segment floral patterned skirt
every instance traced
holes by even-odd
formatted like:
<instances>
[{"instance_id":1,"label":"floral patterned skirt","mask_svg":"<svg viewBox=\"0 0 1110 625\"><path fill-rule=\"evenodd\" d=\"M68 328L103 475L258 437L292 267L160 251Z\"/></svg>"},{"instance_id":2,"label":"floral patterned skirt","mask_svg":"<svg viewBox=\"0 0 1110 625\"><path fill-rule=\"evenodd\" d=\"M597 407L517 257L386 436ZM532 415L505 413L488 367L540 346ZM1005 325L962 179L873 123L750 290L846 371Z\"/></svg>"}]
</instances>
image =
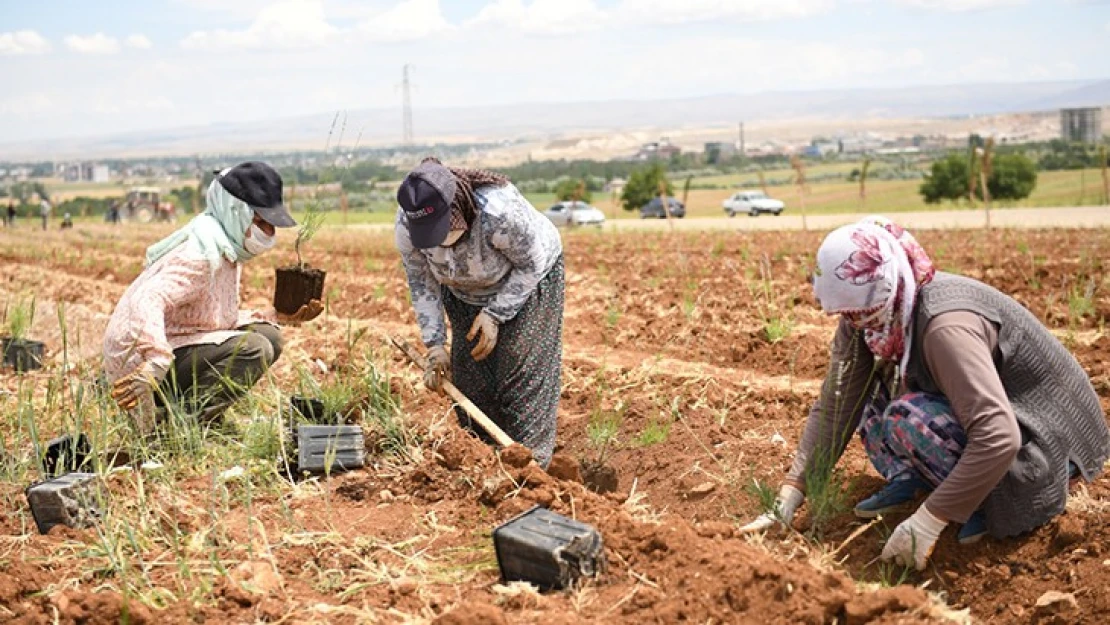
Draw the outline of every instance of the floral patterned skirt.
<instances>
[{"instance_id":1,"label":"floral patterned skirt","mask_svg":"<svg viewBox=\"0 0 1110 625\"><path fill-rule=\"evenodd\" d=\"M565 280L564 264L561 257L538 285L522 309L513 319L501 324L494 353L479 363L469 355L474 345L465 337L481 308L463 302L445 288L443 297L452 332L451 354L453 383L512 439L529 448L538 463L546 469L554 449L558 407L561 389L562 330ZM471 422L471 418L460 408L456 408L460 423L488 442L493 441Z\"/></svg>"},{"instance_id":2,"label":"floral patterned skirt","mask_svg":"<svg viewBox=\"0 0 1110 625\"><path fill-rule=\"evenodd\" d=\"M917 476L928 482L935 488L948 476L955 466L967 444L966 434L952 413L948 400L943 396L924 393L910 393L887 403L883 397L877 398L865 409L859 428L859 433L869 459L878 472L889 482L907 479Z\"/></svg>"}]
</instances>

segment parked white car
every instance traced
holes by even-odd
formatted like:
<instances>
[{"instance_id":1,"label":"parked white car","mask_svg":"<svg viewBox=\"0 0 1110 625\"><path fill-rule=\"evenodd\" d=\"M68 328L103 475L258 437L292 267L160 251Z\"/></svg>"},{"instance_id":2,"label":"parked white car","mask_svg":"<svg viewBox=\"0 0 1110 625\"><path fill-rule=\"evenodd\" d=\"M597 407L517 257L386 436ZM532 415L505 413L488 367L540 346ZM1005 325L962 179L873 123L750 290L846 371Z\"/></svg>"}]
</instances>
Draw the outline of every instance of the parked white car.
<instances>
[{"instance_id":1,"label":"parked white car","mask_svg":"<svg viewBox=\"0 0 1110 625\"><path fill-rule=\"evenodd\" d=\"M769 197L761 191L739 191L723 202L723 206L726 213L732 218L737 214L745 213L753 217L757 216L761 213L769 213L777 216L781 214L785 207L784 202Z\"/></svg>"},{"instance_id":2,"label":"parked white car","mask_svg":"<svg viewBox=\"0 0 1110 625\"><path fill-rule=\"evenodd\" d=\"M543 213L556 227L592 225L601 226L605 221L605 215L599 210L584 202L565 201L555 204Z\"/></svg>"}]
</instances>

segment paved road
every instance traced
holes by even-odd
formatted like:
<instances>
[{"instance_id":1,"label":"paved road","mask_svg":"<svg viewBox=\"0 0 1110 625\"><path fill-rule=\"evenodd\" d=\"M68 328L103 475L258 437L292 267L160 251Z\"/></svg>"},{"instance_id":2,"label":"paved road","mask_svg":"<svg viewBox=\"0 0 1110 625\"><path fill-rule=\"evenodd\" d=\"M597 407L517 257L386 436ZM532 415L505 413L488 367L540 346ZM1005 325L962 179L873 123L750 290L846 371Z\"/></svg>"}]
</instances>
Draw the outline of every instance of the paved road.
<instances>
[{"instance_id":1,"label":"paved road","mask_svg":"<svg viewBox=\"0 0 1110 625\"><path fill-rule=\"evenodd\" d=\"M1058 227L1097 228L1110 226L1110 207L1077 207L991 210L991 223L994 227L1017 228L1049 228ZM673 220L675 230L735 230L748 231L803 230L803 218L795 213L781 216L698 218ZM888 215L902 226L911 229L977 229L985 226L985 213L980 210L954 210L895 213ZM827 231L858 220L868 213L852 214L832 214L809 216L805 222L809 230ZM670 226L665 219L649 220L608 220L603 228L609 230L667 230Z\"/></svg>"},{"instance_id":2,"label":"paved road","mask_svg":"<svg viewBox=\"0 0 1110 625\"><path fill-rule=\"evenodd\" d=\"M1088 207L1027 208L995 210L991 212L991 226L1009 228L1095 228L1110 227L1110 206ZM745 216L678 219L674 221L674 229L686 231L709 230L765 231L784 230L803 230L802 216L790 214L777 217L765 215L755 218ZM985 216L982 210L939 210L931 211L893 213L888 215L902 226L912 229L979 229L985 226ZM828 231L840 226L857 221L868 213L810 215L805 222L809 230ZM664 231L671 227L667 220L611 219L605 223L604 230L630 231L641 230ZM379 231L393 230L393 223L351 225L347 228Z\"/></svg>"}]
</instances>

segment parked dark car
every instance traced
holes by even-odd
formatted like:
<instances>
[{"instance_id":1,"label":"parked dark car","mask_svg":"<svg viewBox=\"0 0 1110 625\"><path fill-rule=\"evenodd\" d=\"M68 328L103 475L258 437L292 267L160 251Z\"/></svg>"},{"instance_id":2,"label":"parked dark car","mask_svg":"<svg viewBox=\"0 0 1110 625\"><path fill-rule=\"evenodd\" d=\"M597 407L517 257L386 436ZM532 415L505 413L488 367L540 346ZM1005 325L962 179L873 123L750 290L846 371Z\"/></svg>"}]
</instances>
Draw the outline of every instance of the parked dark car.
<instances>
[{"instance_id":1,"label":"parked dark car","mask_svg":"<svg viewBox=\"0 0 1110 625\"><path fill-rule=\"evenodd\" d=\"M640 208L640 215L642 219L655 218L666 218L667 216L661 200L658 196ZM670 216L674 218L681 218L685 216L685 207L682 202L673 197L668 197L667 199Z\"/></svg>"}]
</instances>

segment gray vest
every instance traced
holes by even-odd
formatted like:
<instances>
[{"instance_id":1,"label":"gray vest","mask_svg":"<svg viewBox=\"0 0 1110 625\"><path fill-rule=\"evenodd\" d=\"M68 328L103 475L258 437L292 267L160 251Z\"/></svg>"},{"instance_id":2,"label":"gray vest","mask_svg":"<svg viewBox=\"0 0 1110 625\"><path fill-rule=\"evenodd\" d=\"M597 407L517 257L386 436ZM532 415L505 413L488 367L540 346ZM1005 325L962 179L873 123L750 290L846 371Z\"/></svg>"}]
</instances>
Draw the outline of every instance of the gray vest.
<instances>
[{"instance_id":1,"label":"gray vest","mask_svg":"<svg viewBox=\"0 0 1110 625\"><path fill-rule=\"evenodd\" d=\"M1110 430L1096 394L1084 370L1066 348L1023 306L990 286L968 278L938 272L934 280L921 290L915 320L915 337L906 376L907 388L939 394L936 382L926 366L921 347L923 332L935 315L958 310L975 312L998 326L998 346L993 359L1021 430L1022 446L1009 470L983 504L989 532L996 537L1013 536L1040 526L1065 510L1070 459L1089 481L1101 472L1110 452Z\"/></svg>"}]
</instances>

